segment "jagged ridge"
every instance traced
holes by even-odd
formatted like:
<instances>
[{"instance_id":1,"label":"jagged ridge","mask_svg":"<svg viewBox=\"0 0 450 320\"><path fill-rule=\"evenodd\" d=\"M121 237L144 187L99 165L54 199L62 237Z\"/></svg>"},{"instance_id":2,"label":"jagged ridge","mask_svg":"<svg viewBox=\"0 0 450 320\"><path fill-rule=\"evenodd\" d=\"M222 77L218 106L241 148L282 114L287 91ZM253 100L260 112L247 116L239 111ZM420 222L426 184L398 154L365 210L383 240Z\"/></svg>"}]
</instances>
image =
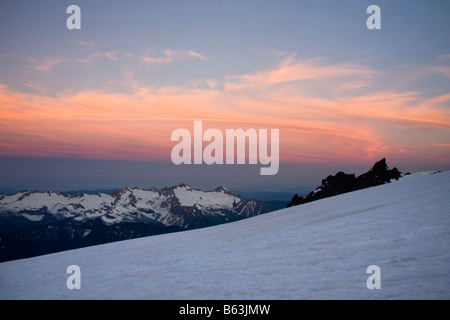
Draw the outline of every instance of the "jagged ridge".
<instances>
[{"instance_id":1,"label":"jagged ridge","mask_svg":"<svg viewBox=\"0 0 450 320\"><path fill-rule=\"evenodd\" d=\"M344 193L358 190L387 183L394 179L398 180L402 174L395 166L392 170L387 166L385 157L379 161L375 163L373 167L367 172L357 177L353 174L347 174L341 171L334 176L330 175L326 179L322 180L322 184L313 191L310 192L305 198L295 195L287 206L288 207L294 206L329 197Z\"/></svg>"},{"instance_id":2,"label":"jagged ridge","mask_svg":"<svg viewBox=\"0 0 450 320\"><path fill-rule=\"evenodd\" d=\"M239 220L272 211L276 208L259 201L245 199L235 195L224 187L218 187L214 191L206 192L192 188L186 184L161 189L153 188L146 190L139 188L124 188L110 194L98 193L92 195L83 193L37 192L23 191L14 195L0 196L0 262L8 259L69 249L107 242L182 230L193 229Z\"/></svg>"}]
</instances>

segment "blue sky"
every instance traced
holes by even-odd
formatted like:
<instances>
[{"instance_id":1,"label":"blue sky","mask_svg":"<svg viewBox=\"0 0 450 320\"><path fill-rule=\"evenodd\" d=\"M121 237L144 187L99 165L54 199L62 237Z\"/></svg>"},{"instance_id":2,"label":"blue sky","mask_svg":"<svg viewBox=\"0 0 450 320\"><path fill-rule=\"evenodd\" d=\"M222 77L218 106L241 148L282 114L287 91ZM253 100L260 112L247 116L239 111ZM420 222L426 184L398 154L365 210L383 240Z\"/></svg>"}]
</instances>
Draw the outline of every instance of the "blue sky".
<instances>
[{"instance_id":1,"label":"blue sky","mask_svg":"<svg viewBox=\"0 0 450 320\"><path fill-rule=\"evenodd\" d=\"M123 187L127 185L160 186L186 182L200 188L224 184L231 188L293 189L303 185L314 186L324 177L340 169L360 173L383 157L403 171L450 169L450 1L407 1L293 1L240 0L236 1L3 1L0 5L0 163L6 164L0 174L0 189L87 189ZM280 129L280 172L272 177L258 177L259 166L213 167L174 166L170 161L170 133L179 127L191 128L194 120L202 120L211 127L222 129L234 127ZM68 30L66 8L73 3L81 8L81 30ZM368 30L366 8L374 3L381 8L381 30ZM66 167L78 168L78 176L67 173ZM24 177L23 172L36 172Z\"/></svg>"},{"instance_id":2,"label":"blue sky","mask_svg":"<svg viewBox=\"0 0 450 320\"><path fill-rule=\"evenodd\" d=\"M6 1L2 2L0 17L1 37L4 75L1 80L17 86L23 76L22 68L34 64L28 60L44 61L52 57L62 57L67 60L88 58L95 51L108 52L117 50L138 55L148 52L155 56L162 56L165 50L192 50L200 53L209 59L211 63L194 63L187 66L173 65L167 70L155 70L136 75L143 81L160 86L166 84L183 84L192 80L210 78L223 80L226 76L254 72L275 65L277 52L296 53L304 59L321 57L331 63L357 61L381 70L401 65L418 64L429 65L438 57L448 54L450 4L446 1L378 1L382 14L382 31L369 31L365 24L367 18L366 9L373 1L348 0L344 1L254 1L250 0L218 1L76 1L82 12L82 30L68 31L65 24L68 15L64 10L74 1ZM60 76L65 78L65 88L83 88L83 80L93 77L92 70L73 67L60 70ZM123 69L117 68L116 74L106 66L98 65L99 79L110 80L112 76L122 76ZM55 79L47 79L55 88L59 89ZM136 67L130 63L129 68Z\"/></svg>"}]
</instances>

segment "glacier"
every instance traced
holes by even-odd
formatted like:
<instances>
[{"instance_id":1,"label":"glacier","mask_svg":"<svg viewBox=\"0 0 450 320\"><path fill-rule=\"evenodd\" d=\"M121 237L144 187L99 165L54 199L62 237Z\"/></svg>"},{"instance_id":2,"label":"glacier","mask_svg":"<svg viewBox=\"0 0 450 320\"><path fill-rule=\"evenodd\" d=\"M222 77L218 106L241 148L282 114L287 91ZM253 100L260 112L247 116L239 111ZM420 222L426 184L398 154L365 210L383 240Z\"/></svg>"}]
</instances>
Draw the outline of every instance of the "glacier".
<instances>
[{"instance_id":1,"label":"glacier","mask_svg":"<svg viewBox=\"0 0 450 320\"><path fill-rule=\"evenodd\" d=\"M450 299L450 171L413 174L387 184L356 191L253 217L240 221L194 230L123 241L18 260L0 263L0 299L277 299ZM66 268L71 265L78 265L81 271L81 290L68 290ZM380 267L381 289L368 290L366 283L369 276L366 271L372 264Z\"/></svg>"}]
</instances>

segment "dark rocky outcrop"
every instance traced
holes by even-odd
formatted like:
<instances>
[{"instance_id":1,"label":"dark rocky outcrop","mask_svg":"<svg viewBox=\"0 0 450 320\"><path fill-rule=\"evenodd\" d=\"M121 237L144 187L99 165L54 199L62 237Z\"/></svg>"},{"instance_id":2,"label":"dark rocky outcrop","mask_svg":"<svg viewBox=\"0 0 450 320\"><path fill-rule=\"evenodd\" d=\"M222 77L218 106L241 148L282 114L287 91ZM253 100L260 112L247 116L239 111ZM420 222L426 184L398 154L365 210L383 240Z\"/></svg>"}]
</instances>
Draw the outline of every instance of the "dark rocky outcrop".
<instances>
[{"instance_id":1,"label":"dark rocky outcrop","mask_svg":"<svg viewBox=\"0 0 450 320\"><path fill-rule=\"evenodd\" d=\"M386 163L386 159L384 157L383 159L375 163L373 167L367 172L357 177L353 174L347 174L343 172L338 172L335 176L330 175L326 179L322 180L321 186L317 187L315 191L311 191L306 197L301 197L296 194L287 206L288 207L294 206L321 199L344 193L362 189L387 183L394 179L398 180L401 176L401 172L397 168L389 169Z\"/></svg>"}]
</instances>

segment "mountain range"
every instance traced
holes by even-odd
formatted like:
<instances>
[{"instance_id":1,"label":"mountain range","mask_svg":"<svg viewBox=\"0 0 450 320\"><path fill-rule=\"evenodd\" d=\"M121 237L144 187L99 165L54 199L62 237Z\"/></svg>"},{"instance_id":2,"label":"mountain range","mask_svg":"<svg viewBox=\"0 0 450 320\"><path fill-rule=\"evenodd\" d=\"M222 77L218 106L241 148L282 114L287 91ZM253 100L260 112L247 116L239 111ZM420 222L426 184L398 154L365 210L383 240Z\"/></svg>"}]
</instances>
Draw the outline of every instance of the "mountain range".
<instances>
[{"instance_id":1,"label":"mountain range","mask_svg":"<svg viewBox=\"0 0 450 320\"><path fill-rule=\"evenodd\" d=\"M212 191L207 192L195 189L184 183L177 186L167 187L161 189L153 188L145 190L137 187L121 189L110 193L102 192L91 194L80 192L63 193L55 192L23 191L9 196L0 196L0 262L4 261L110 242L147 236L206 227L239 220L277 210L280 206L273 203L251 200L237 196L224 187L219 187ZM345 193L383 184L400 178L403 174L396 168L389 169L384 158L374 164L369 171L359 176L339 172L322 180L322 184L305 197L295 195L286 207L294 206Z\"/></svg>"},{"instance_id":2,"label":"mountain range","mask_svg":"<svg viewBox=\"0 0 450 320\"><path fill-rule=\"evenodd\" d=\"M110 194L104 193L89 194L74 192L70 193L29 191L23 191L9 196L0 196L0 261L15 259L114 241L185 230L201 228L242 219L276 210L277 208L260 201L250 200L235 195L224 187L219 187L212 191L207 192L195 189L186 184L158 189L124 188Z\"/></svg>"}]
</instances>

